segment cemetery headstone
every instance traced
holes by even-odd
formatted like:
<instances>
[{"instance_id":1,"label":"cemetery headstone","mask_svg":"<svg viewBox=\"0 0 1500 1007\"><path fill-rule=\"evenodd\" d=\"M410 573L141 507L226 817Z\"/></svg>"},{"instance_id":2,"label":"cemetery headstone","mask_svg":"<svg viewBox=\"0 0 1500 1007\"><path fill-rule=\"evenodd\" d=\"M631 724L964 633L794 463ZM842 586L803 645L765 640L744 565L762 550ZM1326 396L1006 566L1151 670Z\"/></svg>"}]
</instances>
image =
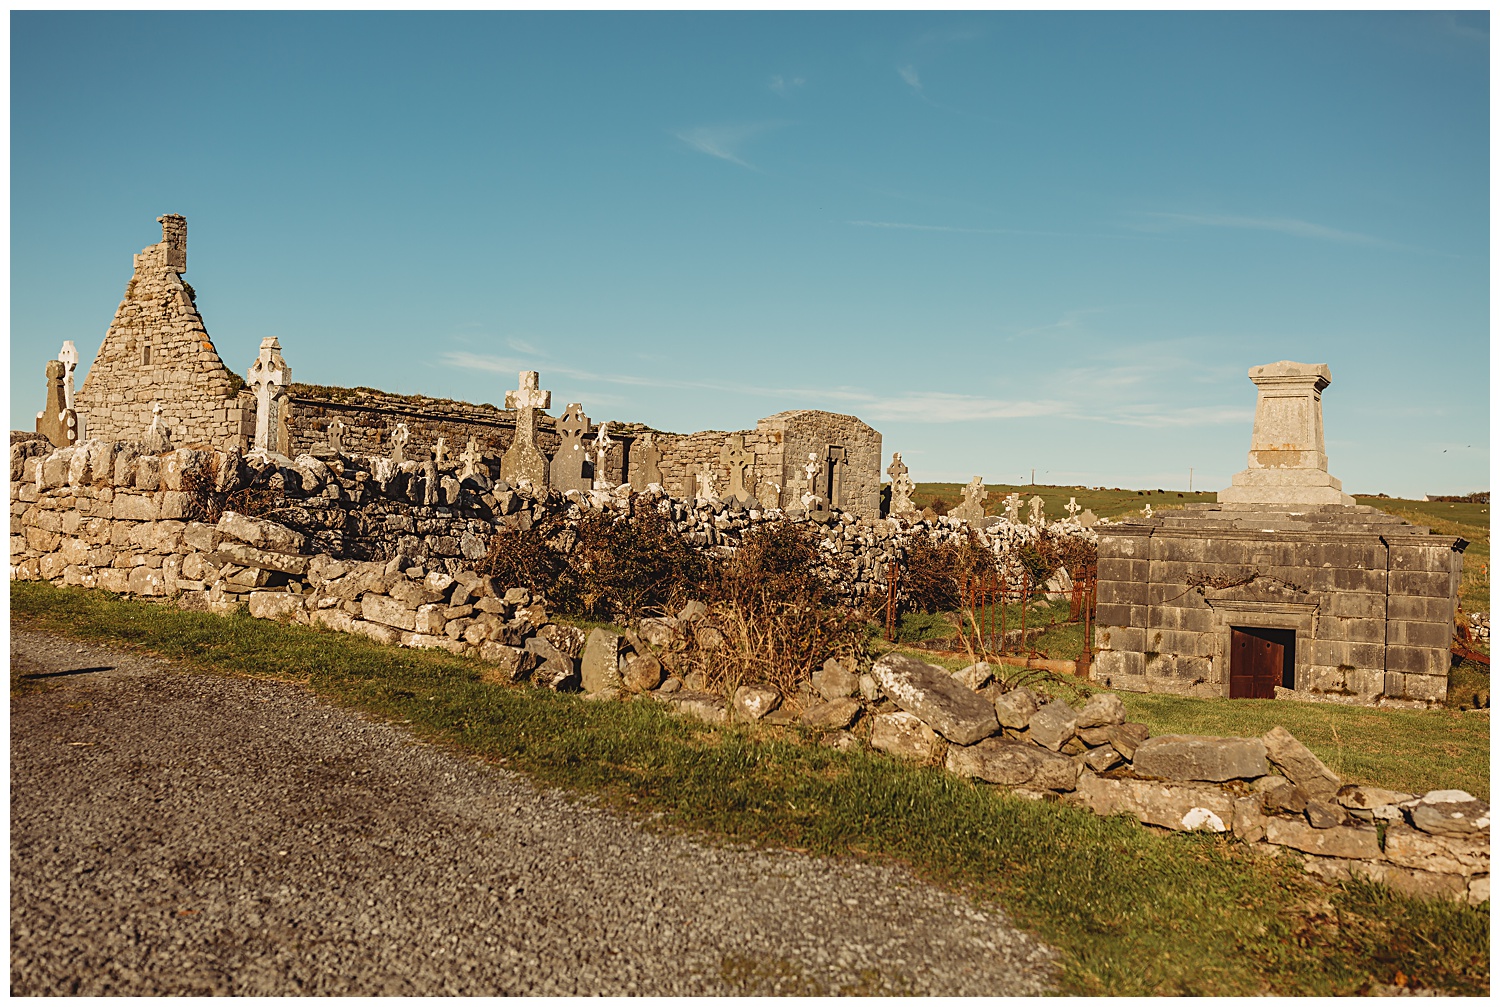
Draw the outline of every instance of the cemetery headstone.
<instances>
[{"instance_id":1,"label":"cemetery headstone","mask_svg":"<svg viewBox=\"0 0 1500 1007\"><path fill-rule=\"evenodd\" d=\"M981 523L985 517L984 502L988 495L981 476L975 476L963 489L963 501L949 513L953 517L976 524Z\"/></svg>"},{"instance_id":2,"label":"cemetery headstone","mask_svg":"<svg viewBox=\"0 0 1500 1007\"><path fill-rule=\"evenodd\" d=\"M44 409L36 416L36 431L44 435L55 448L68 447L76 442L78 433L76 413L68 407L65 386L66 367L62 361L54 360L47 363L45 373L47 385Z\"/></svg>"},{"instance_id":3,"label":"cemetery headstone","mask_svg":"<svg viewBox=\"0 0 1500 1007\"><path fill-rule=\"evenodd\" d=\"M1043 527L1046 523L1044 515L1044 500L1039 496L1033 496L1028 505L1030 510L1028 521L1029 524Z\"/></svg>"},{"instance_id":4,"label":"cemetery headstone","mask_svg":"<svg viewBox=\"0 0 1500 1007\"><path fill-rule=\"evenodd\" d=\"M515 440L502 456L501 477L512 485L531 485L541 489L547 486L548 461L535 444L537 412L550 406L550 391L540 390L538 371L520 372L519 389L506 392L506 408L517 411Z\"/></svg>"},{"instance_id":5,"label":"cemetery headstone","mask_svg":"<svg viewBox=\"0 0 1500 1007\"><path fill-rule=\"evenodd\" d=\"M557 430L562 442L550 465L550 485L561 493L570 490L588 491L592 482L585 474L588 453L584 447L583 438L591 426L589 418L584 414L580 403L570 403L557 422Z\"/></svg>"},{"instance_id":6,"label":"cemetery headstone","mask_svg":"<svg viewBox=\"0 0 1500 1007\"><path fill-rule=\"evenodd\" d=\"M336 417L328 426L326 431L329 450L335 456L342 456L344 449L343 438L347 430L346 425Z\"/></svg>"},{"instance_id":7,"label":"cemetery headstone","mask_svg":"<svg viewBox=\"0 0 1500 1007\"><path fill-rule=\"evenodd\" d=\"M291 382L291 370L284 360L277 337L264 337L261 342L258 355L247 373L247 384L256 397L256 426L252 450L263 452L275 450L281 446L272 442L280 427L280 413L285 401L285 386Z\"/></svg>"},{"instance_id":8,"label":"cemetery headstone","mask_svg":"<svg viewBox=\"0 0 1500 1007\"><path fill-rule=\"evenodd\" d=\"M756 499L746 486L745 478L746 470L753 462L753 454L745 448L743 434L730 434L719 453L719 462L727 468L729 475L729 487L723 499L737 502L744 506L750 505Z\"/></svg>"},{"instance_id":9,"label":"cemetery headstone","mask_svg":"<svg viewBox=\"0 0 1500 1007\"><path fill-rule=\"evenodd\" d=\"M460 456L462 467L460 471L460 479L468 478L477 474L481 457L475 437L471 436L468 441L465 450Z\"/></svg>"},{"instance_id":10,"label":"cemetery headstone","mask_svg":"<svg viewBox=\"0 0 1500 1007\"><path fill-rule=\"evenodd\" d=\"M909 478L908 469L902 461L900 452L894 452L892 463L886 472L892 477L889 516L911 518L917 516L918 512L911 498L911 494L915 489L915 483Z\"/></svg>"},{"instance_id":11,"label":"cemetery headstone","mask_svg":"<svg viewBox=\"0 0 1500 1007\"><path fill-rule=\"evenodd\" d=\"M1004 516L1006 521L1011 524L1020 524L1020 519L1019 513L1020 507L1020 495L1017 493L1012 493L1005 496L1004 509Z\"/></svg>"},{"instance_id":12,"label":"cemetery headstone","mask_svg":"<svg viewBox=\"0 0 1500 1007\"><path fill-rule=\"evenodd\" d=\"M154 401L152 407L153 419L146 432L143 441L143 446L147 454L162 454L172 450L172 442L167 427L163 419L163 408L160 401Z\"/></svg>"},{"instance_id":13,"label":"cemetery headstone","mask_svg":"<svg viewBox=\"0 0 1500 1007\"><path fill-rule=\"evenodd\" d=\"M614 485L608 477L608 453L615 443L608 433L608 420L599 426L594 443L594 456L593 489L604 490L612 489Z\"/></svg>"},{"instance_id":14,"label":"cemetery headstone","mask_svg":"<svg viewBox=\"0 0 1500 1007\"><path fill-rule=\"evenodd\" d=\"M391 437L392 450L391 459L393 465L400 467L405 461L404 448L410 440L410 432L405 421L397 423Z\"/></svg>"},{"instance_id":15,"label":"cemetery headstone","mask_svg":"<svg viewBox=\"0 0 1500 1007\"><path fill-rule=\"evenodd\" d=\"M435 465L440 466L444 464L447 460L447 445L444 437L440 435L437 439L433 449L433 461Z\"/></svg>"},{"instance_id":16,"label":"cemetery headstone","mask_svg":"<svg viewBox=\"0 0 1500 1007\"><path fill-rule=\"evenodd\" d=\"M631 463L630 483L638 489L643 489L652 484L662 484L660 465L662 454L661 448L655 443L654 433L646 432L636 441L631 452Z\"/></svg>"}]
</instances>

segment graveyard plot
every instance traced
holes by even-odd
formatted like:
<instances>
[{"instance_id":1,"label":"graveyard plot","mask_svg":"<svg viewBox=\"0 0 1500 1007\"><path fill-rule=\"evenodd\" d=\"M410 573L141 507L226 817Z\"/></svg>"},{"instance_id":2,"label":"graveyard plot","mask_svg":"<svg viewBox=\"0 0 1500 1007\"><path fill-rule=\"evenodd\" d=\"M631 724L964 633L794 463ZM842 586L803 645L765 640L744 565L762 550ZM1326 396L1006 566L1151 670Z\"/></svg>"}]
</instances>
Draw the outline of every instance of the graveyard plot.
<instances>
[{"instance_id":1,"label":"graveyard plot","mask_svg":"<svg viewBox=\"0 0 1500 1007\"><path fill-rule=\"evenodd\" d=\"M1402 987L1481 995L1488 992L1488 913L1449 903L1416 901L1358 881L1324 888L1303 877L1291 856L1266 860L1223 837L1184 833L1163 836L1125 818L1105 818L1051 802L1027 800L963 780L934 766L910 765L875 754L816 746L797 727L714 727L674 717L651 699L604 704L532 687L484 684L474 662L442 653L380 647L364 639L239 615L215 616L89 591L13 583L12 615L19 625L146 650L182 662L185 670L286 679L377 717L408 724L416 737L526 772L542 783L593 796L624 813L656 815L659 826L730 841L790 847L820 855L869 857L910 864L920 875L1000 905L1016 921L1063 951L1062 990L1082 994L1348 994Z\"/></svg>"}]
</instances>

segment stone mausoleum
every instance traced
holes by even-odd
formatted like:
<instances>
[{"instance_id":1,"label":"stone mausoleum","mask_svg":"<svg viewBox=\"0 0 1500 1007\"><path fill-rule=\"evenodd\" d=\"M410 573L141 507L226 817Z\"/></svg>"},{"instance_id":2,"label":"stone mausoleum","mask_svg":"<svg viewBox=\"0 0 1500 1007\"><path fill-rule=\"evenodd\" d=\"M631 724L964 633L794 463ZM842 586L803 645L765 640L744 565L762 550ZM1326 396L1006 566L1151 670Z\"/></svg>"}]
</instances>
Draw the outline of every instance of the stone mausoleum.
<instances>
[{"instance_id":1,"label":"stone mausoleum","mask_svg":"<svg viewBox=\"0 0 1500 1007\"><path fill-rule=\"evenodd\" d=\"M1099 576L1094 679L1110 688L1205 697L1304 699L1370 705L1417 706L1444 701L1465 540L1435 533L1354 501L1327 472L1320 396L1331 380L1328 366L1282 362L1250 369L1258 394L1249 464L1212 503L1099 527Z\"/></svg>"},{"instance_id":2,"label":"stone mausoleum","mask_svg":"<svg viewBox=\"0 0 1500 1007\"><path fill-rule=\"evenodd\" d=\"M675 496L733 500L746 507L840 509L867 518L879 517L882 435L855 417L817 410L792 410L759 420L754 429L676 434L629 422L594 423L575 402L547 416L550 394L536 385L518 390L541 407L512 408L382 392L375 389L293 384L280 342L268 336L243 379L222 363L196 306L194 289L185 282L187 222L181 215L161 216L163 240L140 251L115 318L74 402L71 360L49 362L47 402L37 427L57 447L85 437L136 443L158 428L173 446L209 446L223 450L260 448L286 455L344 453L380 456L398 451L409 462L443 455L452 461L472 443L482 463L498 476L502 458L515 446L519 421L541 461L537 474L558 490L659 483ZM536 381L534 372L524 372L521 381Z\"/></svg>"}]
</instances>

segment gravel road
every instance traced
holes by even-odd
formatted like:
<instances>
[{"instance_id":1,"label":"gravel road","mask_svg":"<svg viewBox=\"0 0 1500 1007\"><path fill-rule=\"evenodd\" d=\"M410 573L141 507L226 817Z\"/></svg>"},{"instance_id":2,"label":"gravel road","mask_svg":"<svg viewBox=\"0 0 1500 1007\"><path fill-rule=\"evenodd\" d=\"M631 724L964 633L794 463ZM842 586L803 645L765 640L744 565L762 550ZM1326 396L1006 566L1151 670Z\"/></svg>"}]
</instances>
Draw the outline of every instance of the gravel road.
<instances>
[{"instance_id":1,"label":"gravel road","mask_svg":"<svg viewBox=\"0 0 1500 1007\"><path fill-rule=\"evenodd\" d=\"M880 993L1026 995L1046 991L1053 952L1003 920L893 868L707 845L646 830L631 820L535 787L524 778L425 746L397 727L369 722L290 685L182 671L163 661L16 629L10 659L26 683L11 701L12 994L573 994Z\"/></svg>"}]
</instances>

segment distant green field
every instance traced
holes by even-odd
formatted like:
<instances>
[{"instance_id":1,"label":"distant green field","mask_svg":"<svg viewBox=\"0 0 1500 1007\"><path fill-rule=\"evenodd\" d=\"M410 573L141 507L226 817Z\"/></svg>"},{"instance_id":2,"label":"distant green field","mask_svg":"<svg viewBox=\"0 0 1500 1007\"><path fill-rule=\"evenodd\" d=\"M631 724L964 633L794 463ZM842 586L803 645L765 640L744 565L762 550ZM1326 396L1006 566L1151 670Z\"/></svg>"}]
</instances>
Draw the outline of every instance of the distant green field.
<instances>
[{"instance_id":1,"label":"distant green field","mask_svg":"<svg viewBox=\"0 0 1500 1007\"><path fill-rule=\"evenodd\" d=\"M1461 536L1470 543L1464 554L1464 572L1459 598L1466 612L1488 612L1490 591L1488 567L1490 553L1488 504L1448 503L1358 495L1357 503L1372 506L1441 534ZM1217 491L1194 493L1154 490L1101 489L1084 487L987 484L986 514L1003 514L1005 497L1013 491L1022 495L1023 503L1038 495L1043 499L1047 516L1054 519L1067 516L1064 509L1070 498L1076 498L1078 507L1091 509L1097 517L1117 518L1140 513L1149 502L1154 512L1179 507L1189 503L1215 503ZM941 512L962 502L962 483L917 483L912 500L920 507L932 506Z\"/></svg>"}]
</instances>

